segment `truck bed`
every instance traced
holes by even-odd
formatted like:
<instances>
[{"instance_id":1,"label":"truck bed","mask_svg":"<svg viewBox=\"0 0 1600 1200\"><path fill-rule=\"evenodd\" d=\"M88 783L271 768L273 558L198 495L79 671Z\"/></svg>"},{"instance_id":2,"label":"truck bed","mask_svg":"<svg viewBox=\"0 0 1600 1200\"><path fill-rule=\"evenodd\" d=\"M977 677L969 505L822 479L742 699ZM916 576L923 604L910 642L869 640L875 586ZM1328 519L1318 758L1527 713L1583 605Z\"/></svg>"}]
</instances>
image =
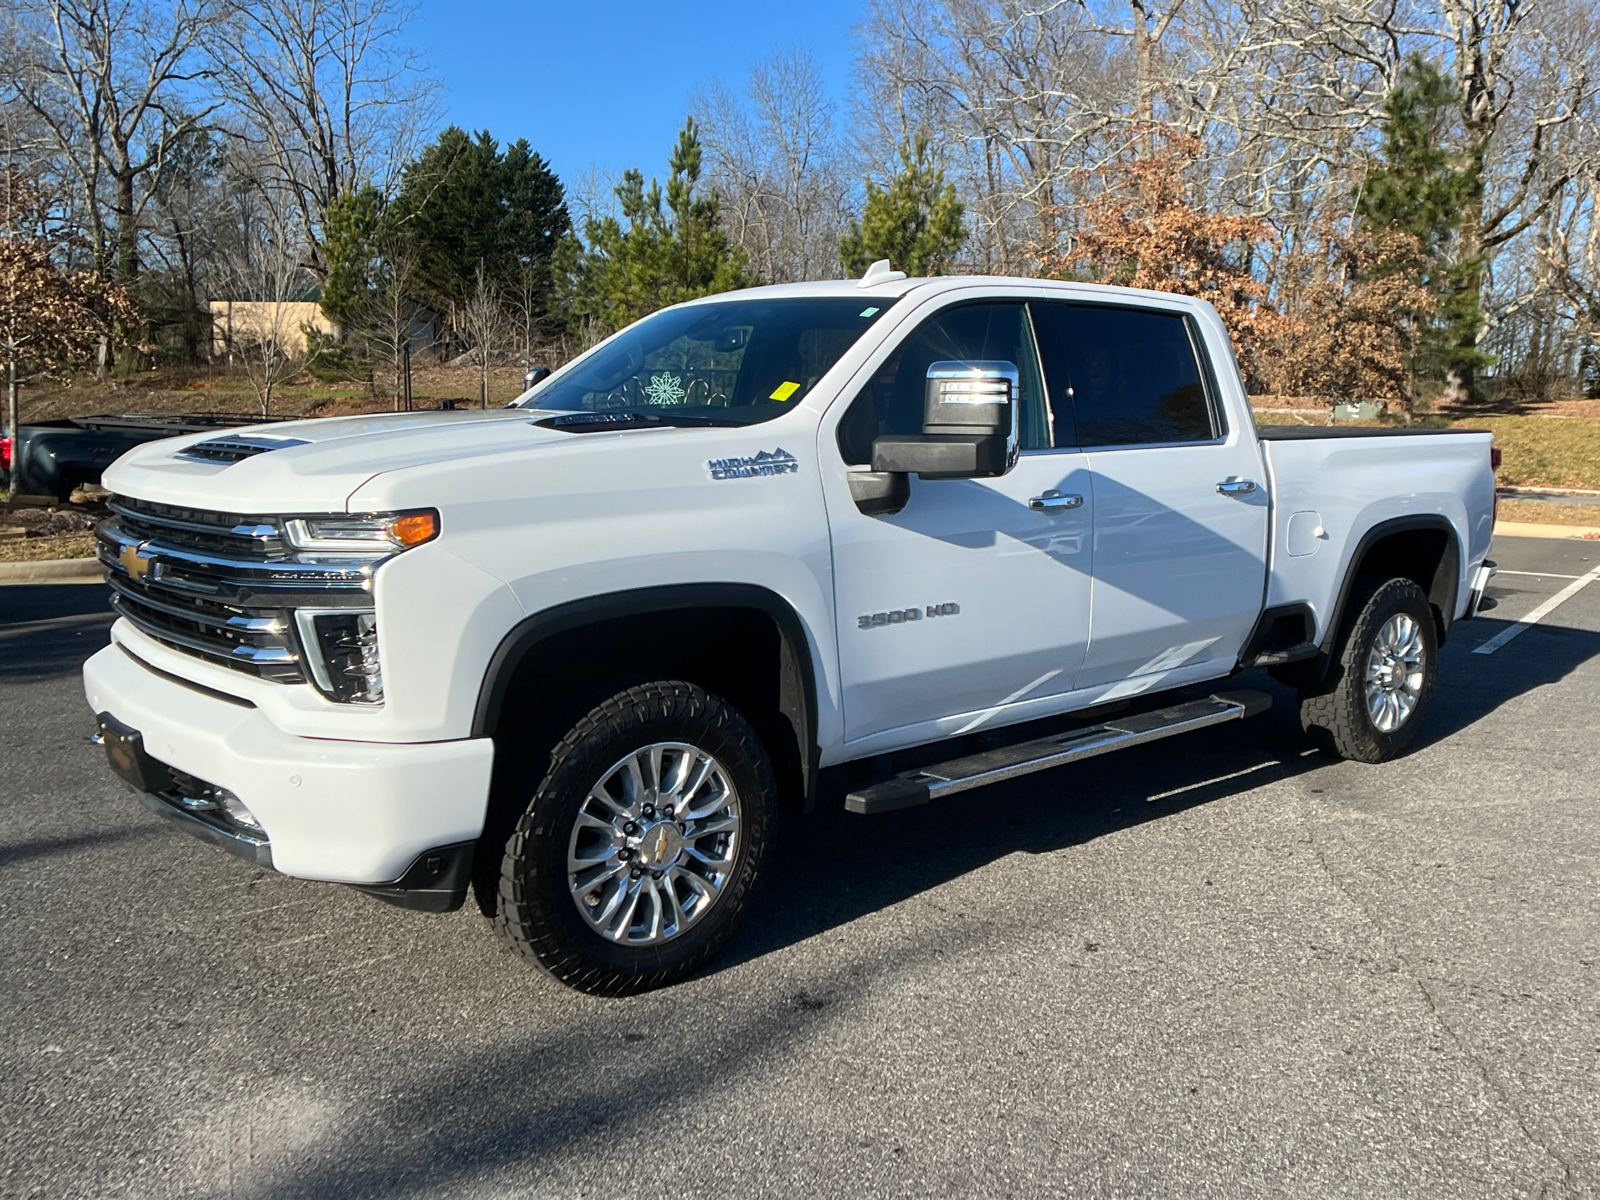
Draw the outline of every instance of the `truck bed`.
<instances>
[{"instance_id":1,"label":"truck bed","mask_svg":"<svg viewBox=\"0 0 1600 1200\"><path fill-rule=\"evenodd\" d=\"M1398 523L1420 527L1443 520L1453 532L1457 596L1443 602L1447 623L1459 614L1469 590L1472 572L1489 548L1494 502L1491 462L1492 434L1484 430L1369 427L1267 426L1258 429L1272 481L1274 504L1268 607L1306 601L1315 614L1319 639L1325 632L1350 562L1361 553L1363 531Z\"/></svg>"}]
</instances>

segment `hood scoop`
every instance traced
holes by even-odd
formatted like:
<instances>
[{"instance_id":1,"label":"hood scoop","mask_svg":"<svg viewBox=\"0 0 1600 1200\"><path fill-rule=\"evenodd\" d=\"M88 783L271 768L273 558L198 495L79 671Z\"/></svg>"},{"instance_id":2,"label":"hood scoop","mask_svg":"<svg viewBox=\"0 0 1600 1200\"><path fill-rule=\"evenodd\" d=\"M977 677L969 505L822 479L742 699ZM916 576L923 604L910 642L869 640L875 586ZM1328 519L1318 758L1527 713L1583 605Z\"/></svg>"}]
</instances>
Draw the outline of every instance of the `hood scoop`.
<instances>
[{"instance_id":1,"label":"hood scoop","mask_svg":"<svg viewBox=\"0 0 1600 1200\"><path fill-rule=\"evenodd\" d=\"M217 438L194 444L178 452L175 456L200 461L230 465L265 452L309 443L304 439L295 438L239 436L231 438Z\"/></svg>"}]
</instances>

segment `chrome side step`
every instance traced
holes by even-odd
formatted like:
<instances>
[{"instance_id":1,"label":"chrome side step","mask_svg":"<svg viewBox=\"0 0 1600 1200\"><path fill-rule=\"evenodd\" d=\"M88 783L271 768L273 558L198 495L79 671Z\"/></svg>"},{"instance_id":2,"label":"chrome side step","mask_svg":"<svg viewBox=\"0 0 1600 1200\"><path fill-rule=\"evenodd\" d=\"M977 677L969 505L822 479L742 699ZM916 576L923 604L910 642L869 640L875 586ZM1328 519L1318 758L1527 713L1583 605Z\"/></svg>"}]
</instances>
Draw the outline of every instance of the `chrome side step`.
<instances>
[{"instance_id":1,"label":"chrome side step","mask_svg":"<svg viewBox=\"0 0 1600 1200\"><path fill-rule=\"evenodd\" d=\"M849 812L869 814L916 806L960 792L1195 730L1260 714L1272 707L1272 696L1262 692L1236 690L1150 712L1110 720L1094 726L987 751L897 775L890 780L848 793L845 806Z\"/></svg>"}]
</instances>

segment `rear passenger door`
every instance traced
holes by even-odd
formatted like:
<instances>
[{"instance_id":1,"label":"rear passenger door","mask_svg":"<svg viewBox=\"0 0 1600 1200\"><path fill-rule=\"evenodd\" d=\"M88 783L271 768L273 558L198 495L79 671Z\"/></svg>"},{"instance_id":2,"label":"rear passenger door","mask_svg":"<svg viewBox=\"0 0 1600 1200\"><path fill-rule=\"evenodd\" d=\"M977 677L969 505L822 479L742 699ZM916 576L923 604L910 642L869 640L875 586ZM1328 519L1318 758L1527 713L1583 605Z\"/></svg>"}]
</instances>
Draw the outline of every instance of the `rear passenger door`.
<instances>
[{"instance_id":1,"label":"rear passenger door","mask_svg":"<svg viewBox=\"0 0 1600 1200\"><path fill-rule=\"evenodd\" d=\"M1182 310L1065 302L1038 305L1041 351L1069 386L1078 444L1087 453L1093 500L1091 639L1077 687L1111 686L1109 696L1132 694L1230 668L1259 614L1264 594L1269 501L1253 430L1230 428L1197 323Z\"/></svg>"}]
</instances>

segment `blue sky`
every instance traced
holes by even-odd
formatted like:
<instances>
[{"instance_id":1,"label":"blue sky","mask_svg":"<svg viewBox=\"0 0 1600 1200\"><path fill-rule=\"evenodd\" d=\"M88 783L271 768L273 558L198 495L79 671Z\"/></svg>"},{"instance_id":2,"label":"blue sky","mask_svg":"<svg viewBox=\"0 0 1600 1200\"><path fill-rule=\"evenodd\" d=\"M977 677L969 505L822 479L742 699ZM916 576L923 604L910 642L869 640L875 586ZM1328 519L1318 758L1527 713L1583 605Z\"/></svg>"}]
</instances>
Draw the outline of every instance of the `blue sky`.
<instances>
[{"instance_id":1,"label":"blue sky","mask_svg":"<svg viewBox=\"0 0 1600 1200\"><path fill-rule=\"evenodd\" d=\"M421 17L411 33L444 86L443 119L473 131L486 128L503 143L523 136L567 180L595 163L615 170L638 165L648 177L666 175L666 159L687 111L688 97L695 87L715 75L740 91L752 63L792 44L810 48L837 101L847 97L852 53L851 26L861 19L861 0L807 0L794 4L709 2L702 0L644 3L633 0L534 0L422 0Z\"/></svg>"}]
</instances>

